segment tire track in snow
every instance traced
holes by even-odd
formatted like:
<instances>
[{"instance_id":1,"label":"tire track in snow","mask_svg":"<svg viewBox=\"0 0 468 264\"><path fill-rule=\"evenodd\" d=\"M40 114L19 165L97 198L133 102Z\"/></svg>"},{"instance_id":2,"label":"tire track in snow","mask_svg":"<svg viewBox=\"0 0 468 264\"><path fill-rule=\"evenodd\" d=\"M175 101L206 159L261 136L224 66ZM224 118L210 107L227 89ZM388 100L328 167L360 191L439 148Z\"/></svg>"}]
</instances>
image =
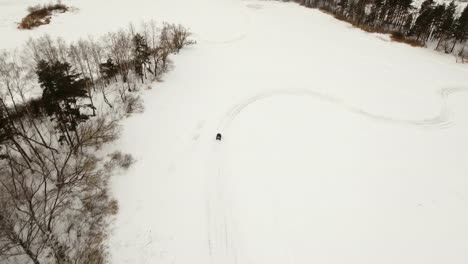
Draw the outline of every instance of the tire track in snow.
<instances>
[{"instance_id":1,"label":"tire track in snow","mask_svg":"<svg viewBox=\"0 0 468 264\"><path fill-rule=\"evenodd\" d=\"M207 181L208 186L207 203L207 240L210 260L212 264L237 264L237 251L234 236L235 236L233 220L229 201L226 199L223 175L226 173L222 171L223 166L219 165L214 168L216 170L209 173ZM215 157L221 158L219 144L214 146ZM215 160L216 164L223 164L222 160Z\"/></svg>"},{"instance_id":2,"label":"tire track in snow","mask_svg":"<svg viewBox=\"0 0 468 264\"><path fill-rule=\"evenodd\" d=\"M208 183L211 184L208 188L209 192L207 199L208 236L208 244L210 255L211 263L216 264L221 263L226 264L237 263L238 259L238 250L236 240L237 232L235 232L236 227L232 213L231 207L225 194L226 190L223 183L228 172L223 170L225 164L223 164L220 142L216 142L214 148L214 154L218 160L214 161L220 166L215 168L217 171L209 174L213 177L208 179ZM375 114L353 105L346 102L337 97L316 91L310 90L276 90L263 93L253 96L238 104L233 106L225 115L219 124L217 132L221 133L228 129L233 120L247 107L261 100L276 96L309 96L321 101L330 103L347 111L378 121L390 123L398 125L405 125L426 128L433 128L438 129L450 126L451 122L451 117L448 105L448 97L455 93L464 92L468 91L467 87L452 87L438 90L442 103L439 114L433 117L419 120L401 119L389 116Z\"/></svg>"},{"instance_id":3,"label":"tire track in snow","mask_svg":"<svg viewBox=\"0 0 468 264\"><path fill-rule=\"evenodd\" d=\"M218 130L220 133L228 128L231 122L247 107L261 100L272 97L284 95L297 96L308 96L313 97L323 102L328 102L349 112L357 114L377 121L390 123L398 125L403 125L427 128L445 128L451 126L451 116L447 101L449 96L455 93L464 92L468 91L468 87L452 87L438 90L439 95L442 103L439 113L433 117L419 120L403 119L373 113L348 103L337 97L316 91L310 90L276 90L263 93L257 95L249 98L241 103L232 107L223 118L218 126Z\"/></svg>"},{"instance_id":4,"label":"tire track in snow","mask_svg":"<svg viewBox=\"0 0 468 264\"><path fill-rule=\"evenodd\" d=\"M194 34L198 39L206 43L216 45L222 45L235 43L241 41L247 37L249 33L251 21L251 17L247 14L245 14L244 16L245 22L246 20L245 25L241 33L231 38L223 40L212 40L203 38L203 35L198 34Z\"/></svg>"},{"instance_id":5,"label":"tire track in snow","mask_svg":"<svg viewBox=\"0 0 468 264\"><path fill-rule=\"evenodd\" d=\"M198 39L209 44L214 44L219 45L235 43L242 40L246 38L248 34L249 33L245 32L241 34L240 34L236 37L231 38L233 39L223 40L215 41L217 40L209 40L201 38L200 35L195 35Z\"/></svg>"}]
</instances>

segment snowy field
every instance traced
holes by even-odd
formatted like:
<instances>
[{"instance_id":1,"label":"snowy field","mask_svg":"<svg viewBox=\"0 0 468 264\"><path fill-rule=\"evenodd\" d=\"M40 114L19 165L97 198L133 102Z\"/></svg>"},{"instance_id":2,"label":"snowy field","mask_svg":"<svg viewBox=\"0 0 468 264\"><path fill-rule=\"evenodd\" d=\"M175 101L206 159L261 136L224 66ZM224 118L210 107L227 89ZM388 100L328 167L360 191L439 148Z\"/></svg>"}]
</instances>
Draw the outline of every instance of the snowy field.
<instances>
[{"instance_id":1,"label":"snowy field","mask_svg":"<svg viewBox=\"0 0 468 264\"><path fill-rule=\"evenodd\" d=\"M51 24L32 32L17 31L13 22L19 21L29 1L0 0L0 48L11 49L21 45L27 38L45 33L71 40L91 34L96 36L134 22L152 19L159 21L179 22L191 28L198 43L175 57L175 69L144 95L146 112L124 121L124 132L117 144L122 150L133 154L138 161L127 174L115 176L112 189L121 206L108 243L113 264L137 263L142 264L320 263L335 264L467 264L468 258L468 66L454 63L454 57L389 41L387 36L363 32L320 12L289 3L265 1L217 0L155 0L113 1L69 0L79 11L53 18ZM214 141L217 132L223 134L223 141Z\"/></svg>"}]
</instances>

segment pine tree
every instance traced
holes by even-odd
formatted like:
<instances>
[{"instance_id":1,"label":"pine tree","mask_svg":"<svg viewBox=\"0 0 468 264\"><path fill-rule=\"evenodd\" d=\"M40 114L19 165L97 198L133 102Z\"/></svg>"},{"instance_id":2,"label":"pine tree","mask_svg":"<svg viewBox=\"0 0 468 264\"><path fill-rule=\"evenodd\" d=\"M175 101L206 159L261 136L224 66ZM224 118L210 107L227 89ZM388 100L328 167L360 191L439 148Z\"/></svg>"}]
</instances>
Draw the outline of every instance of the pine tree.
<instances>
[{"instance_id":1,"label":"pine tree","mask_svg":"<svg viewBox=\"0 0 468 264\"><path fill-rule=\"evenodd\" d=\"M419 13L421 14L430 9L432 9L435 4L434 0L425 0L421 5Z\"/></svg>"},{"instance_id":2,"label":"pine tree","mask_svg":"<svg viewBox=\"0 0 468 264\"><path fill-rule=\"evenodd\" d=\"M409 31L411 30L411 28L413 21L413 14L409 13L407 17L406 17L404 22L403 23L402 27L400 29L401 32L407 36Z\"/></svg>"},{"instance_id":3,"label":"pine tree","mask_svg":"<svg viewBox=\"0 0 468 264\"><path fill-rule=\"evenodd\" d=\"M345 14L348 8L349 4L349 0L338 0L337 7L337 9L338 13L344 16L346 16L346 14Z\"/></svg>"},{"instance_id":4,"label":"pine tree","mask_svg":"<svg viewBox=\"0 0 468 264\"><path fill-rule=\"evenodd\" d=\"M412 2L413 4L413 0L397 0L398 7L398 11L394 20L393 23L401 32L402 26L403 28L407 21L407 17L410 15L412 8L413 10Z\"/></svg>"},{"instance_id":5,"label":"pine tree","mask_svg":"<svg viewBox=\"0 0 468 264\"><path fill-rule=\"evenodd\" d=\"M383 10L384 10L382 17L383 22L387 24L392 24L398 8L398 4L397 0L388 0L384 2Z\"/></svg>"},{"instance_id":6,"label":"pine tree","mask_svg":"<svg viewBox=\"0 0 468 264\"><path fill-rule=\"evenodd\" d=\"M430 29L431 31L429 36L432 40L433 36L434 31L437 35L437 29L443 24L444 20L444 16L446 8L445 4L440 4L436 6L435 6L434 10L433 10L431 15L432 17L431 27Z\"/></svg>"},{"instance_id":7,"label":"pine tree","mask_svg":"<svg viewBox=\"0 0 468 264\"><path fill-rule=\"evenodd\" d=\"M87 120L89 116L79 111L83 108L91 106L88 104L80 104L78 100L87 97L86 83L88 80L84 78L80 78L80 74L74 73L69 63L56 61L54 62L47 62L42 60L38 63L36 71L40 84L43 89L42 100L46 113L56 122L57 128L61 133L60 142L64 141L73 147L74 143L73 137L71 133L76 131L78 124ZM75 140L80 141L76 135Z\"/></svg>"},{"instance_id":8,"label":"pine tree","mask_svg":"<svg viewBox=\"0 0 468 264\"><path fill-rule=\"evenodd\" d=\"M379 24L382 22L380 19L381 18L382 10L384 6L386 1L384 0L375 0L373 5L373 9L372 12L375 13L375 18Z\"/></svg>"},{"instance_id":9,"label":"pine tree","mask_svg":"<svg viewBox=\"0 0 468 264\"><path fill-rule=\"evenodd\" d=\"M366 16L366 7L368 3L368 0L357 0L356 3L351 6L351 12L353 20L358 24L356 25L362 25L363 22Z\"/></svg>"},{"instance_id":10,"label":"pine tree","mask_svg":"<svg viewBox=\"0 0 468 264\"><path fill-rule=\"evenodd\" d=\"M456 7L454 0L445 8L445 11L442 16L441 21L442 22L438 24L435 34L439 39L436 49L438 49L442 41L443 41L447 38L453 35L453 29L455 17Z\"/></svg>"},{"instance_id":11,"label":"pine tree","mask_svg":"<svg viewBox=\"0 0 468 264\"><path fill-rule=\"evenodd\" d=\"M150 62L150 58L151 52L146 40L143 36L137 33L133 38L133 42L134 48L133 52L134 62L135 72L140 76L142 83L144 82L143 78L145 73L145 68L148 68L146 67Z\"/></svg>"},{"instance_id":12,"label":"pine tree","mask_svg":"<svg viewBox=\"0 0 468 264\"><path fill-rule=\"evenodd\" d=\"M456 21L454 28L454 36L455 40L451 50L452 53L457 41L463 42L467 38L468 34L468 6L466 6L462 12L460 16Z\"/></svg>"},{"instance_id":13,"label":"pine tree","mask_svg":"<svg viewBox=\"0 0 468 264\"><path fill-rule=\"evenodd\" d=\"M117 66L112 59L113 58L108 58L108 60L104 63L99 64L100 72L105 80L109 83L111 79L116 77L118 73L118 68Z\"/></svg>"},{"instance_id":14,"label":"pine tree","mask_svg":"<svg viewBox=\"0 0 468 264\"><path fill-rule=\"evenodd\" d=\"M416 35L418 41L421 39L426 39L425 36L429 36L433 20L434 7L435 3L433 0L425 0L422 4L420 9L419 11L419 15L416 20L411 32L412 35Z\"/></svg>"}]
</instances>

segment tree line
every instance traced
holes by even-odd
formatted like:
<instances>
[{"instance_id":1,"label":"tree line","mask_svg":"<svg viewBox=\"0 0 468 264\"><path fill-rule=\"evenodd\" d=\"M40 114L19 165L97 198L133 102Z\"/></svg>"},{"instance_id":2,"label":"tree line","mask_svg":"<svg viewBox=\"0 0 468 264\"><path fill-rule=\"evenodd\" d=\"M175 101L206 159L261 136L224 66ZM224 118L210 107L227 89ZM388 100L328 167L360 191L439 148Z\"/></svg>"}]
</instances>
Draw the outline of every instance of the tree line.
<instances>
[{"instance_id":1,"label":"tree line","mask_svg":"<svg viewBox=\"0 0 468 264\"><path fill-rule=\"evenodd\" d=\"M13 263L56 263L60 264L83 263L106 263L107 253L104 245L109 217L117 212L119 206L108 193L108 180L117 168L127 169L133 161L131 156L117 152L104 156L95 155L97 149L118 137L118 121L140 107L137 92L142 85L159 79L171 66L170 55L179 52L182 48L195 43L190 38L190 32L183 25L144 23L137 31L132 25L125 30L110 33L97 40L91 38L70 43L47 36L29 41L21 51L0 53L0 262Z\"/></svg>"},{"instance_id":2,"label":"tree line","mask_svg":"<svg viewBox=\"0 0 468 264\"><path fill-rule=\"evenodd\" d=\"M367 31L374 32L391 33L394 40L400 41L419 46L427 46L428 43L434 43L435 49L448 53L453 53L463 59L466 57L465 44L468 38L468 5L461 12L457 12L457 6L455 2L445 3L437 3L433 0L424 0L419 8L414 7L413 0L292 0L306 7L317 8L332 14L338 19L347 21Z\"/></svg>"}]
</instances>

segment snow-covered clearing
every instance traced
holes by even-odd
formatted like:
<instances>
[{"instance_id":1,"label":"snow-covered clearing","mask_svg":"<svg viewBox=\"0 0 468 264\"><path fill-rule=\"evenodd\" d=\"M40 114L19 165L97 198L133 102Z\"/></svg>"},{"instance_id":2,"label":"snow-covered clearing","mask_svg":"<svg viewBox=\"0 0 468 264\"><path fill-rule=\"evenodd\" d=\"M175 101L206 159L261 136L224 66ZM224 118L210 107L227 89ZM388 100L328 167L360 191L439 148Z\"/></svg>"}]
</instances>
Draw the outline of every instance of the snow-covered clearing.
<instances>
[{"instance_id":1,"label":"snow-covered clearing","mask_svg":"<svg viewBox=\"0 0 468 264\"><path fill-rule=\"evenodd\" d=\"M468 67L454 63L453 57L389 41L386 36L365 33L316 10L307 9L291 3L231 0L167 0L103 1L81 0L69 1L81 11L53 18L52 23L32 32L21 32L3 21L0 27L2 34L1 48L13 48L32 35L48 33L70 39L106 32L127 24L153 18L159 21L179 22L192 28L198 43L175 57L175 69L144 95L146 112L124 121L124 132L118 143L123 151L132 153L138 161L128 174L115 176L113 191L119 202L120 210L108 243L113 264L128 263L331 263L466 264L468 256ZM217 132L223 133L223 141L214 141ZM0 0L0 8L11 2Z\"/></svg>"}]
</instances>

